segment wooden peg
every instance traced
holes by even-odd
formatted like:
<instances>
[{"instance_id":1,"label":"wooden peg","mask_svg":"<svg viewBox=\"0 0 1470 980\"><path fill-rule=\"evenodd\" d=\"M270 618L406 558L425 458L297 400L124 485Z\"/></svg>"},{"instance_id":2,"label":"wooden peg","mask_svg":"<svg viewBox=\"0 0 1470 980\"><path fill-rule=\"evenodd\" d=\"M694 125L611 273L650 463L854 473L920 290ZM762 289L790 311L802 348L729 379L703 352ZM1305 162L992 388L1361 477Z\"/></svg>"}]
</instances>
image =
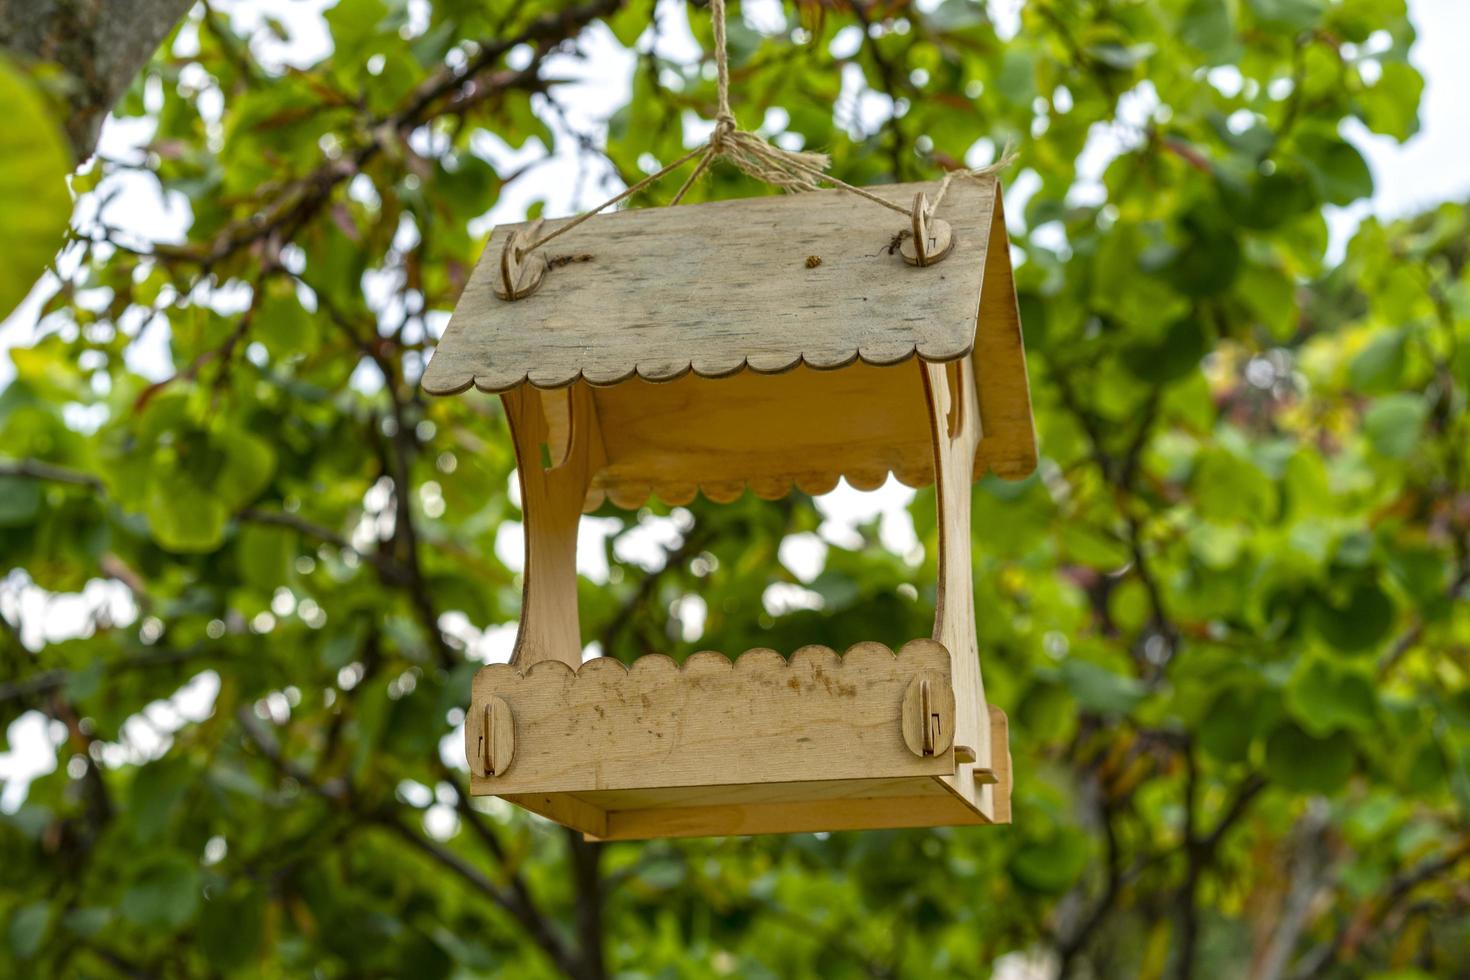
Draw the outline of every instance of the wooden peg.
<instances>
[{"instance_id":1,"label":"wooden peg","mask_svg":"<svg viewBox=\"0 0 1470 980\"><path fill-rule=\"evenodd\" d=\"M501 255L499 275L494 284L495 293L503 300L512 301L529 296L538 289L545 277L548 267L545 257L539 252L528 253L526 246L536 240L543 222L539 218L523 229L513 230L507 237Z\"/></svg>"},{"instance_id":2,"label":"wooden peg","mask_svg":"<svg viewBox=\"0 0 1470 980\"><path fill-rule=\"evenodd\" d=\"M466 755L473 775L487 777L503 774L511 764L514 753L514 719L509 705L499 696L490 695L480 704L474 706L466 719Z\"/></svg>"},{"instance_id":3,"label":"wooden peg","mask_svg":"<svg viewBox=\"0 0 1470 980\"><path fill-rule=\"evenodd\" d=\"M928 215L929 204L926 195L921 191L916 194L912 209L912 235L902 242L899 250L907 264L923 267L934 264L943 259L953 248L954 238L950 224L942 219L932 218Z\"/></svg>"},{"instance_id":4,"label":"wooden peg","mask_svg":"<svg viewBox=\"0 0 1470 980\"><path fill-rule=\"evenodd\" d=\"M915 676L908 686L903 699L901 723L904 742L913 754L922 757L941 755L951 747L954 731L955 704L952 686L937 672L925 671Z\"/></svg>"}]
</instances>

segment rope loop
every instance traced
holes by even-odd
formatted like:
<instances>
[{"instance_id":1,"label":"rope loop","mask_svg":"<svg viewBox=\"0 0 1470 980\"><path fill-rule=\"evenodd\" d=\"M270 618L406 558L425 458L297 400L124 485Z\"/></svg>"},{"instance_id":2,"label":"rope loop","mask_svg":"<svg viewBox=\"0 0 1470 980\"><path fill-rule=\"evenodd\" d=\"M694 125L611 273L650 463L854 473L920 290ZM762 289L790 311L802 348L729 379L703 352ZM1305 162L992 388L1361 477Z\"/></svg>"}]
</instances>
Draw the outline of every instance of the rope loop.
<instances>
[{"instance_id":1,"label":"rope loop","mask_svg":"<svg viewBox=\"0 0 1470 980\"><path fill-rule=\"evenodd\" d=\"M731 139L737 131L737 124L732 114L724 113L717 117L715 126L707 144L711 152L717 155L722 155L728 152Z\"/></svg>"},{"instance_id":2,"label":"rope loop","mask_svg":"<svg viewBox=\"0 0 1470 980\"><path fill-rule=\"evenodd\" d=\"M716 67L717 109L714 128L707 141L653 174L648 175L614 197L564 223L519 248L521 255L527 255L597 214L629 198L698 156L698 164L670 201L671 205L679 202L715 159L722 157L754 179L789 192L817 190L825 183L855 194L913 220L933 218L952 181L958 177L977 178L992 176L1010 165L1015 159L1009 144L995 164L983 168L947 172L936 195L921 217L914 209L890 201L866 189L851 185L827 173L831 158L820 152L783 150L755 133L739 129L730 104L730 78L726 34L726 0L710 0ZM505 247L509 248L519 236L509 236Z\"/></svg>"}]
</instances>

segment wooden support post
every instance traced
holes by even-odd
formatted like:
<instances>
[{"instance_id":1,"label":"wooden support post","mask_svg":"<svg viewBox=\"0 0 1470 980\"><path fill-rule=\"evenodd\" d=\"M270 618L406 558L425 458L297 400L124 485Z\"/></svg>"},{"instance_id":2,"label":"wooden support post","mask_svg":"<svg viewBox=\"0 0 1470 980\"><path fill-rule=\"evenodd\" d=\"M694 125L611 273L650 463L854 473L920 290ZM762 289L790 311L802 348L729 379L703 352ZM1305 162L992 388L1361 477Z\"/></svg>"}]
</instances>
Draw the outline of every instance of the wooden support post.
<instances>
[{"instance_id":1,"label":"wooden support post","mask_svg":"<svg viewBox=\"0 0 1470 980\"><path fill-rule=\"evenodd\" d=\"M979 660L971 567L971 493L975 456L981 437L980 415L972 363L968 357L945 364L923 363L925 388L929 402L934 443L939 535L939 572L934 638L950 651L955 702L955 752L958 767L951 786L990 817L990 785L976 780L973 769L992 770L990 727Z\"/></svg>"},{"instance_id":2,"label":"wooden support post","mask_svg":"<svg viewBox=\"0 0 1470 980\"><path fill-rule=\"evenodd\" d=\"M559 660L575 670L581 665L582 651L577 600L576 542L580 517L592 473L602 464L603 450L592 394L584 382L563 388L543 391L525 384L502 395L517 451L525 538L525 558L522 617L511 662L523 670L543 660Z\"/></svg>"}]
</instances>

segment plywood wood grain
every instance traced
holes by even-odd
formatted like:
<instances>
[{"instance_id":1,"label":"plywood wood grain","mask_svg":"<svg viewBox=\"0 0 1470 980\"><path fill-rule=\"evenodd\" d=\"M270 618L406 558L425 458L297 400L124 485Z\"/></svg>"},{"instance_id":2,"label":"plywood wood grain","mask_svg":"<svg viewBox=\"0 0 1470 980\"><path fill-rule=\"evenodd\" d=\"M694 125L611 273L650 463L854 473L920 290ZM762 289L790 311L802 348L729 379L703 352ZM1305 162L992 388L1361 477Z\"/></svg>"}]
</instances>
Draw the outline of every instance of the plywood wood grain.
<instances>
[{"instance_id":1,"label":"plywood wood grain","mask_svg":"<svg viewBox=\"0 0 1470 980\"><path fill-rule=\"evenodd\" d=\"M943 202L942 213L954 230L956 245L944 262L925 268L909 266L887 246L910 222L855 195L839 190L618 212L593 218L545 247L551 253L590 255L592 259L552 270L535 294L513 302L493 293L505 238L522 225L501 226L494 231L423 378L426 391L447 395L474 386L496 393L528 381L540 387L565 386L580 377L603 386L637 375L649 380L672 380L689 371L715 378L749 367L764 372L785 371L801 363L828 370L861 360L888 365L915 356L943 362L967 355L973 349L977 311L998 191L994 179L954 181ZM874 187L874 192L908 207L916 190L937 191L935 183ZM823 260L813 269L805 261L814 254Z\"/></svg>"},{"instance_id":2,"label":"plywood wood grain","mask_svg":"<svg viewBox=\"0 0 1470 980\"><path fill-rule=\"evenodd\" d=\"M592 396L585 386L544 392L526 386L503 396L519 463L517 471L525 520L525 568L521 620L512 659L522 670L537 662L553 659L573 668L581 664L581 642L577 596L576 543L581 510L593 472L601 467L605 459Z\"/></svg>"},{"instance_id":3,"label":"plywood wood grain","mask_svg":"<svg viewBox=\"0 0 1470 980\"><path fill-rule=\"evenodd\" d=\"M586 509L595 509L606 497L621 508L637 508L654 495L667 504L685 504L699 491L715 502L735 500L748 488L766 499L777 499L796 489L815 494L830 491L842 478L858 489L877 489L891 473L910 487L925 486L933 480L933 456L920 362L910 361L890 367L874 367L860 362L840 371L819 371L802 366L774 376L747 371L724 379L706 379L690 373L673 382L652 383L634 379L617 386L591 389L602 425L608 462L593 475Z\"/></svg>"},{"instance_id":4,"label":"plywood wood grain","mask_svg":"<svg viewBox=\"0 0 1470 980\"><path fill-rule=\"evenodd\" d=\"M718 653L695 654L682 665L660 655L643 656L630 667L606 658L590 661L574 672L556 660L537 663L524 673L511 665L491 665L478 671L473 684L474 706L493 696L503 698L514 716L515 756L505 773L471 779L476 793L584 793L593 791L926 776L955 773L951 752L920 758L909 751L902 738L902 702L910 680L919 672L947 680L951 663L946 649L929 639L907 643L897 655L878 642L857 644L841 657L827 647L805 647L788 660L772 650L749 650L734 662Z\"/></svg>"}]
</instances>

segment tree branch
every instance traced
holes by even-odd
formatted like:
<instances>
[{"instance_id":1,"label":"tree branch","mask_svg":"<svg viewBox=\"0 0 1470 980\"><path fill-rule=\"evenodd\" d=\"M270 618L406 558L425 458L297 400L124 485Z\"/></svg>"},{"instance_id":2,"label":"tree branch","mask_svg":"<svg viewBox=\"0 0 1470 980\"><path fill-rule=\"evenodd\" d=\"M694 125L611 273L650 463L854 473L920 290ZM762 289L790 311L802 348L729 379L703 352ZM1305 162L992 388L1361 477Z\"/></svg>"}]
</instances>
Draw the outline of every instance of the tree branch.
<instances>
[{"instance_id":1,"label":"tree branch","mask_svg":"<svg viewBox=\"0 0 1470 980\"><path fill-rule=\"evenodd\" d=\"M103 120L170 32L192 5L193 0L133 0L127 3L105 2L78 3L73 0L0 0L0 46L36 61L55 63L65 70L71 83L66 87L68 110L65 128L78 165L94 152Z\"/></svg>"},{"instance_id":2,"label":"tree branch","mask_svg":"<svg viewBox=\"0 0 1470 980\"><path fill-rule=\"evenodd\" d=\"M603 980L606 976L603 918L604 897L601 878L600 864L604 843L586 840L581 833L571 828L566 828L566 834L576 891L576 922L584 976L592 980Z\"/></svg>"},{"instance_id":3,"label":"tree branch","mask_svg":"<svg viewBox=\"0 0 1470 980\"><path fill-rule=\"evenodd\" d=\"M516 893L499 887L478 869L455 853L412 830L394 815L378 814L373 817L377 824L393 832L408 844L446 869L512 916L561 971L572 977L588 976L561 938L551 931L546 919L521 901Z\"/></svg>"},{"instance_id":4,"label":"tree branch","mask_svg":"<svg viewBox=\"0 0 1470 980\"><path fill-rule=\"evenodd\" d=\"M0 686L0 704L14 700L26 701L64 688L76 674L73 670L55 669L42 672L23 679ZM176 650L166 650L128 658L104 665L105 672L110 675L135 670L177 665L208 656L210 651L203 645Z\"/></svg>"},{"instance_id":5,"label":"tree branch","mask_svg":"<svg viewBox=\"0 0 1470 980\"><path fill-rule=\"evenodd\" d=\"M1386 918L1419 887L1449 873L1470 857L1470 836L1463 836L1441 856L1427 859L1416 866L1401 872L1392 879L1380 895L1365 902L1354 915L1347 918L1331 938L1304 956L1292 974L1293 980L1300 980L1325 975L1328 967L1340 958L1344 951L1355 949L1363 937L1373 935Z\"/></svg>"},{"instance_id":6,"label":"tree branch","mask_svg":"<svg viewBox=\"0 0 1470 980\"><path fill-rule=\"evenodd\" d=\"M100 493L106 492L101 479L91 474L58 466L35 459L20 459L22 460L0 462L0 477L25 478L85 487Z\"/></svg>"}]
</instances>

